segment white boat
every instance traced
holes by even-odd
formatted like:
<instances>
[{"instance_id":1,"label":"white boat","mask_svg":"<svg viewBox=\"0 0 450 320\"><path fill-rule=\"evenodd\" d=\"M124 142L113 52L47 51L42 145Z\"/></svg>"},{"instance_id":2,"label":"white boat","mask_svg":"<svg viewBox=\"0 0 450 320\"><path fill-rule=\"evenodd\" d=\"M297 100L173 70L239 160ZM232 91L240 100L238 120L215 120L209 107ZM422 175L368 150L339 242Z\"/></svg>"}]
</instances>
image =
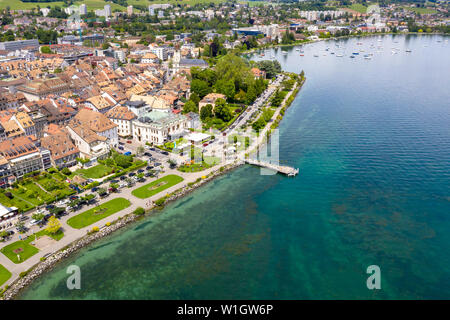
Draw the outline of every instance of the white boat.
<instances>
[{"instance_id":1,"label":"white boat","mask_svg":"<svg viewBox=\"0 0 450 320\"><path fill-rule=\"evenodd\" d=\"M286 51L282 51L282 54L285 55L289 52Z\"/></svg>"},{"instance_id":2,"label":"white boat","mask_svg":"<svg viewBox=\"0 0 450 320\"><path fill-rule=\"evenodd\" d=\"M296 48L296 51L300 51L300 48Z\"/></svg>"},{"instance_id":3,"label":"white boat","mask_svg":"<svg viewBox=\"0 0 450 320\"><path fill-rule=\"evenodd\" d=\"M319 55L317 54L312 55L315 57L319 57Z\"/></svg>"},{"instance_id":4,"label":"white boat","mask_svg":"<svg viewBox=\"0 0 450 320\"><path fill-rule=\"evenodd\" d=\"M341 54L336 54L336 57L343 57L343 55Z\"/></svg>"},{"instance_id":5,"label":"white boat","mask_svg":"<svg viewBox=\"0 0 450 320\"><path fill-rule=\"evenodd\" d=\"M412 52L412 50L408 49L405 51L408 53Z\"/></svg>"}]
</instances>

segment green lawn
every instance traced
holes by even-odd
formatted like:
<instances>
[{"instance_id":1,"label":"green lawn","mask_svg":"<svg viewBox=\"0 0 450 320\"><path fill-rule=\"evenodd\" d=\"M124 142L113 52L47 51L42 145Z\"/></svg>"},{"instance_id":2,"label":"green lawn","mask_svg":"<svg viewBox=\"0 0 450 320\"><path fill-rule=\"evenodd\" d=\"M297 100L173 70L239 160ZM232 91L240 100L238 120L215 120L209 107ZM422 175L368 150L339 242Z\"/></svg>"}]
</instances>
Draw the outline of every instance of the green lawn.
<instances>
[{"instance_id":1,"label":"green lawn","mask_svg":"<svg viewBox=\"0 0 450 320\"><path fill-rule=\"evenodd\" d=\"M72 177L78 174L86 178L97 179L101 178L111 173L114 169L105 165L101 164L98 164L98 165L91 167L87 169L79 169L77 170L71 175Z\"/></svg>"},{"instance_id":2,"label":"green lawn","mask_svg":"<svg viewBox=\"0 0 450 320\"><path fill-rule=\"evenodd\" d=\"M178 169L181 172L197 172L205 170L214 166L220 163L220 159L217 157L204 157L204 161L201 163L195 163L193 164L180 166Z\"/></svg>"},{"instance_id":3,"label":"green lawn","mask_svg":"<svg viewBox=\"0 0 450 320\"><path fill-rule=\"evenodd\" d=\"M143 199L148 198L183 181L184 179L177 175L168 175L152 182L132 191L132 194L138 198Z\"/></svg>"},{"instance_id":4,"label":"green lawn","mask_svg":"<svg viewBox=\"0 0 450 320\"><path fill-rule=\"evenodd\" d=\"M403 8L410 11L414 11L415 13L422 14L433 14L437 12L436 10L429 8L425 8L419 7L421 8L415 7L405 7Z\"/></svg>"},{"instance_id":5,"label":"green lawn","mask_svg":"<svg viewBox=\"0 0 450 320\"><path fill-rule=\"evenodd\" d=\"M100 220L124 209L130 206L131 204L127 199L121 198L115 198L103 204L72 217L67 221L67 224L76 229L80 229L84 227L88 226Z\"/></svg>"},{"instance_id":6,"label":"green lawn","mask_svg":"<svg viewBox=\"0 0 450 320\"><path fill-rule=\"evenodd\" d=\"M17 264L21 263L29 258L39 252L39 250L35 247L23 240L19 240L4 247L1 250L2 253L13 262ZM22 250L20 253L16 253L13 251L21 248ZM19 262L17 255L19 254L20 256L20 260Z\"/></svg>"},{"instance_id":7,"label":"green lawn","mask_svg":"<svg viewBox=\"0 0 450 320\"><path fill-rule=\"evenodd\" d=\"M351 9L360 13L366 13L367 11L367 7L361 4L357 3L355 4L353 4L349 6L348 5L349 9Z\"/></svg>"},{"instance_id":8,"label":"green lawn","mask_svg":"<svg viewBox=\"0 0 450 320\"><path fill-rule=\"evenodd\" d=\"M57 233L53 234L51 234L46 230L44 229L30 236L26 239L24 241L28 243L28 244L36 239L35 236L38 238L42 236L48 236L58 241L63 238L64 234L64 232L60 229Z\"/></svg>"},{"instance_id":9,"label":"green lawn","mask_svg":"<svg viewBox=\"0 0 450 320\"><path fill-rule=\"evenodd\" d=\"M10 278L12 274L2 265L0 263L0 286L4 283Z\"/></svg>"}]
</instances>

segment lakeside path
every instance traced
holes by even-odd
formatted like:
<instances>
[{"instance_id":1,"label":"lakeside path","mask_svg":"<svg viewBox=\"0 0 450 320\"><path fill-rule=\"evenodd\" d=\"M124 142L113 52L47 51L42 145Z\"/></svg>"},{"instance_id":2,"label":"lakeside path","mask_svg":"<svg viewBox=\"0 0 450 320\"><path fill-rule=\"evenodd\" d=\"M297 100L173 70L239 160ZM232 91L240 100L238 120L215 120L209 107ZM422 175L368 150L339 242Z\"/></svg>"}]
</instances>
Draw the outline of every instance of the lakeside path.
<instances>
[{"instance_id":1,"label":"lakeside path","mask_svg":"<svg viewBox=\"0 0 450 320\"><path fill-rule=\"evenodd\" d=\"M149 201L154 201L181 188L185 187L189 184L219 168L220 165L202 171L193 173L185 173L165 167L164 174L141 183L136 183L134 187L130 188L123 188L103 199L99 200L96 204L83 207L83 209L64 216L60 219L62 229L64 232L64 237L60 240L53 243L43 248L37 253L22 263L16 264L9 259L4 254L0 253L0 264L10 271L12 275L9 280L4 283L2 287L10 284L19 277L20 273L29 269L40 262L41 258L48 254L54 253L86 235L95 226L100 228L109 222L111 223L119 218L132 213L136 208L141 207L148 210L154 207L148 205ZM92 208L94 208L115 198L123 198L127 199L132 203L129 207L98 221L86 227L79 229L73 228L66 223L68 219ZM151 182L170 174L181 176L185 180L146 199L140 199L132 195L132 191ZM19 236L16 232L9 241L2 243L1 248L19 240ZM29 235L44 229L34 226L27 234L21 235L22 239Z\"/></svg>"},{"instance_id":2,"label":"lakeside path","mask_svg":"<svg viewBox=\"0 0 450 320\"><path fill-rule=\"evenodd\" d=\"M296 89L302 86L303 82L300 85L297 81L274 113L271 119L262 130L255 143L252 143L252 148L247 149L240 152L230 159L202 171L190 173L181 172L175 169L170 169L166 163L164 163L164 174L147 180L141 183L137 183L131 188L121 188L118 192L110 194L107 198L101 199L94 205L86 206L81 210L68 214L60 219L62 229L64 232L64 236L61 240L53 242L49 245L39 250L39 252L21 263L15 264L8 258L4 254L0 253L0 264L9 270L12 275L2 286L10 285L20 278L20 273L28 270L37 265L41 262L41 258L47 255L55 253L81 239L87 235L95 225L100 229L108 223L112 223L118 219L130 214L139 207L141 207L148 211L155 207L152 202L174 192L187 187L191 184L196 182L203 177L218 171L221 167L233 164L239 165L244 163L244 159L247 152L254 152L258 146L266 141L266 134L271 128L272 123L276 120L282 109L286 106L286 102ZM127 208L115 213L88 226L78 229L73 228L67 224L68 219L80 214L116 198L124 198L130 201L131 205ZM164 190L150 197L143 199L138 198L131 193L141 187L168 175L177 175L183 178L183 181ZM281 77L269 91L270 93L265 100L267 103L281 83L281 80L285 77ZM44 229L34 225L22 238ZM15 234L8 242L2 244L0 248L19 240L19 235ZM85 191L78 196L84 196L91 191ZM227 134L233 134L236 130L232 129ZM253 106L260 110L261 106Z\"/></svg>"}]
</instances>

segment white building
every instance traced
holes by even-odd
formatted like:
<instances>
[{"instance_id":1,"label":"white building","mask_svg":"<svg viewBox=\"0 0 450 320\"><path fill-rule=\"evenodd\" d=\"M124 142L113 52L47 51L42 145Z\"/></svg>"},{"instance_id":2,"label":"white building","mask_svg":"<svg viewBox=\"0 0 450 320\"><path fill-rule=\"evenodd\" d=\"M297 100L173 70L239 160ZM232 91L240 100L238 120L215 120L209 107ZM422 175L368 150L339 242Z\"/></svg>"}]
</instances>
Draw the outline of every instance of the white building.
<instances>
[{"instance_id":1,"label":"white building","mask_svg":"<svg viewBox=\"0 0 450 320\"><path fill-rule=\"evenodd\" d=\"M118 135L122 137L131 136L132 134L132 124L133 120L137 119L137 116L125 106L116 106L107 113L106 115L111 121L117 125Z\"/></svg>"},{"instance_id":2,"label":"white building","mask_svg":"<svg viewBox=\"0 0 450 320\"><path fill-rule=\"evenodd\" d=\"M133 135L133 139L140 142L147 142L159 145L167 141L173 140L186 133L188 128L187 118L185 116L168 112L156 111L152 111L133 121L132 127Z\"/></svg>"},{"instance_id":3,"label":"white building","mask_svg":"<svg viewBox=\"0 0 450 320\"><path fill-rule=\"evenodd\" d=\"M86 4L81 4L79 8L80 15L86 15L87 13L87 8Z\"/></svg>"}]
</instances>

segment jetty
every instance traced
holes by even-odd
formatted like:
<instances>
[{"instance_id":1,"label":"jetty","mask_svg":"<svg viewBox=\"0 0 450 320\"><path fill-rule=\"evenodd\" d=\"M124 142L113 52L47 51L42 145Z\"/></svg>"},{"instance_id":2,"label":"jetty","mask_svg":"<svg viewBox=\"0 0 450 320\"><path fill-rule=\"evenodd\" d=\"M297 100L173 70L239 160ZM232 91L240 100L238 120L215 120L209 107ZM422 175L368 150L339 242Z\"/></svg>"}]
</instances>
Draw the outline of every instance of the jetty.
<instances>
[{"instance_id":1,"label":"jetty","mask_svg":"<svg viewBox=\"0 0 450 320\"><path fill-rule=\"evenodd\" d=\"M273 170L279 173L285 174L289 177L291 177L295 176L299 173L299 169L288 166L283 166L274 164L267 162L261 161L254 159L245 159L245 163Z\"/></svg>"}]
</instances>

